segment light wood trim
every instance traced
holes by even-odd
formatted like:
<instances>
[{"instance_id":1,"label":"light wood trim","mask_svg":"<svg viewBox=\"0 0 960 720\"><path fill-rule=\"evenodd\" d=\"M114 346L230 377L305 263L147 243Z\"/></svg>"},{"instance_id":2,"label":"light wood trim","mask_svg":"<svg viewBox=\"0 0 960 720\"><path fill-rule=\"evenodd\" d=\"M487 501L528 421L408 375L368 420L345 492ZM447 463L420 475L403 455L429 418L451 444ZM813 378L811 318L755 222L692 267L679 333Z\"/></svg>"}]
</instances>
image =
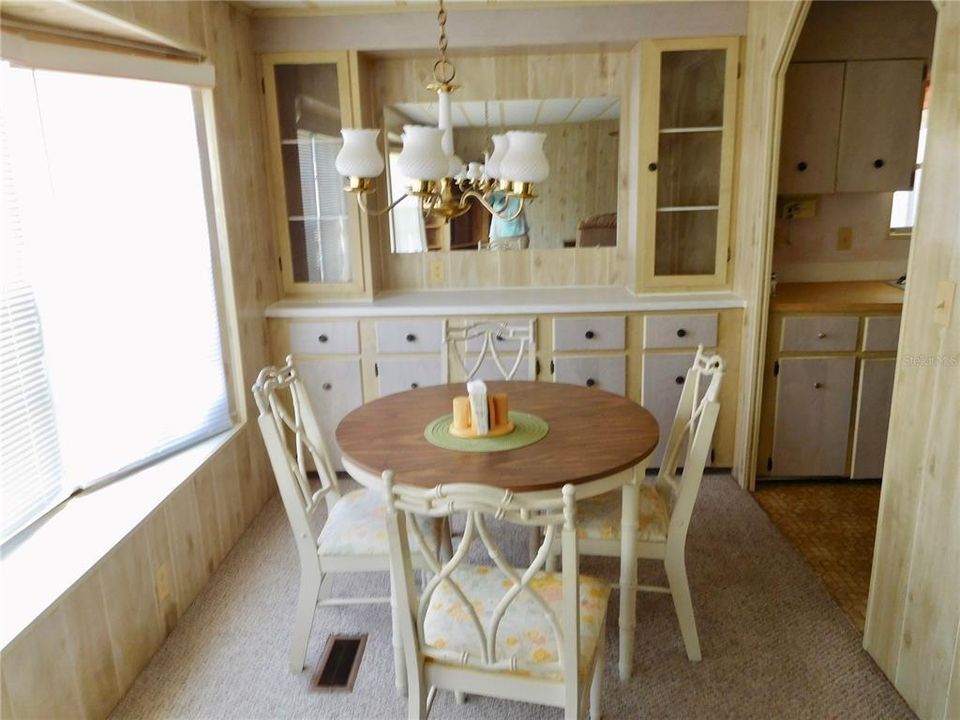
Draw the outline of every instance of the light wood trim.
<instances>
[{"instance_id":1,"label":"light wood trim","mask_svg":"<svg viewBox=\"0 0 960 720\"><path fill-rule=\"evenodd\" d=\"M731 214L738 105L738 69L740 62L740 39L736 37L659 39L641 42L641 107L647 120L642 126L639 147L639 196L637 226L638 231L636 259L637 290L692 290L726 285L730 242ZM655 276L655 236L657 208L657 173L648 172L646 165L658 157L660 132L659 124L661 56L663 52L718 49L725 51L724 88L724 104L722 130L715 272L710 275Z\"/></svg>"},{"instance_id":2,"label":"light wood trim","mask_svg":"<svg viewBox=\"0 0 960 720\"><path fill-rule=\"evenodd\" d=\"M360 116L361 103L356 80L358 70L357 52L324 51L307 52L273 53L262 55L262 73L271 195L275 218L277 249L280 258L279 281L285 295L336 297L372 297L370 278L371 273L369 253L363 253L364 241L368 236L369 228L352 197L347 205L350 231L350 262L353 275L352 281L345 283L320 283L300 282L294 281L286 203L281 148L279 141L279 118L274 66L286 64L335 64L337 68L338 87L342 127L355 127Z\"/></svg>"}]
</instances>

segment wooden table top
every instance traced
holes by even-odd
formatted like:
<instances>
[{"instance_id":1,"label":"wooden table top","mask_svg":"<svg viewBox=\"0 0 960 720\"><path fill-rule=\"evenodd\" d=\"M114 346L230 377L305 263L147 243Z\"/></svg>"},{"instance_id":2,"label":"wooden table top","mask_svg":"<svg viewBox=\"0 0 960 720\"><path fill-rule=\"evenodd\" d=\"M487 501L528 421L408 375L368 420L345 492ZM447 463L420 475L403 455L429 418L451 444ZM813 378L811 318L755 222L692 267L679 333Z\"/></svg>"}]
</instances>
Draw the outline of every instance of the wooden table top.
<instances>
[{"instance_id":1,"label":"wooden table top","mask_svg":"<svg viewBox=\"0 0 960 720\"><path fill-rule=\"evenodd\" d=\"M537 414L549 423L549 432L542 440L522 448L490 453L459 452L436 447L423 438L426 424L452 411L452 398L467 394L463 383L422 388L391 395L364 405L348 414L337 428L336 439L344 456L360 468L378 475L388 468L394 471L397 482L429 488L441 483L465 482L492 485L519 492L554 489L569 483L581 483L606 477L635 466L655 450L659 439L658 423L648 411L628 398L592 388L558 382L488 382L490 392L508 392L510 409Z\"/></svg>"},{"instance_id":2,"label":"wooden table top","mask_svg":"<svg viewBox=\"0 0 960 720\"><path fill-rule=\"evenodd\" d=\"M860 312L881 311L900 312L903 302L904 290L890 285L883 281L780 283L770 302L771 310L778 312Z\"/></svg>"}]
</instances>

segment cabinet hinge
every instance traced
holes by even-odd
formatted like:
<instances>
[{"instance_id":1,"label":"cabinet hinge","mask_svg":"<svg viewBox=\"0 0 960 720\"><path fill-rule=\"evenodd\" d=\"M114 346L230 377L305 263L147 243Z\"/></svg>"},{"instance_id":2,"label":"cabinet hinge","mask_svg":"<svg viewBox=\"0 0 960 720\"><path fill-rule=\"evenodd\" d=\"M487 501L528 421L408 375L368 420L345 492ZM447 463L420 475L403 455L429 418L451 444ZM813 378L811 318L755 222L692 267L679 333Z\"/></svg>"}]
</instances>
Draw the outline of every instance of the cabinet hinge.
<instances>
[{"instance_id":1,"label":"cabinet hinge","mask_svg":"<svg viewBox=\"0 0 960 720\"><path fill-rule=\"evenodd\" d=\"M740 78L742 73L742 64L739 60L737 66L737 78Z\"/></svg>"},{"instance_id":2,"label":"cabinet hinge","mask_svg":"<svg viewBox=\"0 0 960 720\"><path fill-rule=\"evenodd\" d=\"M278 265L281 272L282 272L283 268L282 263L282 257L280 256L278 256Z\"/></svg>"},{"instance_id":3,"label":"cabinet hinge","mask_svg":"<svg viewBox=\"0 0 960 720\"><path fill-rule=\"evenodd\" d=\"M541 372L541 365L539 360L538 358L535 362L535 376L539 376Z\"/></svg>"},{"instance_id":4,"label":"cabinet hinge","mask_svg":"<svg viewBox=\"0 0 960 720\"><path fill-rule=\"evenodd\" d=\"M780 368L779 361L775 361L773 369L773 372L774 376L778 376Z\"/></svg>"},{"instance_id":5,"label":"cabinet hinge","mask_svg":"<svg viewBox=\"0 0 960 720\"><path fill-rule=\"evenodd\" d=\"M261 90L262 94L265 94L265 81L263 77L261 77Z\"/></svg>"},{"instance_id":6,"label":"cabinet hinge","mask_svg":"<svg viewBox=\"0 0 960 720\"><path fill-rule=\"evenodd\" d=\"M727 263L731 262L732 256L732 252L730 247L728 247L727 250Z\"/></svg>"},{"instance_id":7,"label":"cabinet hinge","mask_svg":"<svg viewBox=\"0 0 960 720\"><path fill-rule=\"evenodd\" d=\"M710 463L711 465L715 464L715 449L711 447L710 456Z\"/></svg>"},{"instance_id":8,"label":"cabinet hinge","mask_svg":"<svg viewBox=\"0 0 960 720\"><path fill-rule=\"evenodd\" d=\"M550 365L550 371L551 375L555 374L555 365L553 360L551 360Z\"/></svg>"},{"instance_id":9,"label":"cabinet hinge","mask_svg":"<svg viewBox=\"0 0 960 720\"><path fill-rule=\"evenodd\" d=\"M378 363L375 362L374 367L375 376L377 377L379 376L379 372Z\"/></svg>"},{"instance_id":10,"label":"cabinet hinge","mask_svg":"<svg viewBox=\"0 0 960 720\"><path fill-rule=\"evenodd\" d=\"M773 466L773 462L772 457L768 457L767 466L767 471L771 473Z\"/></svg>"}]
</instances>

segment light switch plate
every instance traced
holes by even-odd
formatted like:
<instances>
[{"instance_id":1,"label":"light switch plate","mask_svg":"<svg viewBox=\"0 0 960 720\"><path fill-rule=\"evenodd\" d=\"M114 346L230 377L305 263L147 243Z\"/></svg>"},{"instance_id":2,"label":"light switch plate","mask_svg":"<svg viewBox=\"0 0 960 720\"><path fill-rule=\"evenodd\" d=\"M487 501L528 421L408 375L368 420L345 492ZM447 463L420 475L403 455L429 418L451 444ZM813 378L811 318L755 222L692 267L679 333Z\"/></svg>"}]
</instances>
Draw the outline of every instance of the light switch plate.
<instances>
[{"instance_id":1,"label":"light switch plate","mask_svg":"<svg viewBox=\"0 0 960 720\"><path fill-rule=\"evenodd\" d=\"M934 322L945 327L949 326L951 321L956 285L954 282L944 280L939 282L937 288L937 292L934 309Z\"/></svg>"},{"instance_id":2,"label":"light switch plate","mask_svg":"<svg viewBox=\"0 0 960 720\"><path fill-rule=\"evenodd\" d=\"M432 283L442 283L444 280L444 268L443 261L439 259L430 259L429 266L430 279Z\"/></svg>"}]
</instances>

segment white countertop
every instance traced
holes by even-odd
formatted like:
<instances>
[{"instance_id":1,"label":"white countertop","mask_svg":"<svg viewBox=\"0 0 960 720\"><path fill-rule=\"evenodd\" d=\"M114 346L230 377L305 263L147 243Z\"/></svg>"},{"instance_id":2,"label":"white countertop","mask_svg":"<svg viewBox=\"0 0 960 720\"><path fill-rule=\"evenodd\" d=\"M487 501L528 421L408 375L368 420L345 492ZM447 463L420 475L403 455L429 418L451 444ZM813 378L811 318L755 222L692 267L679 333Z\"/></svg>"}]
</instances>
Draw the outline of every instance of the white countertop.
<instances>
[{"instance_id":1,"label":"white countertop","mask_svg":"<svg viewBox=\"0 0 960 720\"><path fill-rule=\"evenodd\" d=\"M621 287L578 287L574 288L515 288L401 291L383 293L371 301L336 301L309 299L290 299L271 304L266 311L266 316L272 318L361 317L435 316L542 314L720 309L745 307L745 300L730 292L709 291L694 293L647 293L636 295Z\"/></svg>"}]
</instances>

